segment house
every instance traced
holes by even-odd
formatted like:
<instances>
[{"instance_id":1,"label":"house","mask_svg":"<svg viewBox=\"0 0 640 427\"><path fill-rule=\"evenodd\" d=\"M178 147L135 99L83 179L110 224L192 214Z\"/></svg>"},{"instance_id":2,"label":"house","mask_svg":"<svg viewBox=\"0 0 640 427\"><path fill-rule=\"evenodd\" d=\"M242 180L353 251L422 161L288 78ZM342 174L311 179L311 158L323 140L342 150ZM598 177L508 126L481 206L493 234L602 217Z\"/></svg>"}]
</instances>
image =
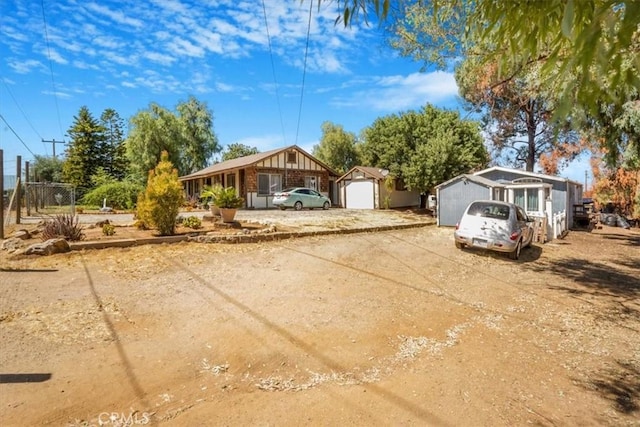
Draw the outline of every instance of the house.
<instances>
[{"instance_id":1,"label":"house","mask_svg":"<svg viewBox=\"0 0 640 427\"><path fill-rule=\"evenodd\" d=\"M548 240L559 236L557 227L561 233L567 230L567 224L573 224L573 206L582 203L582 184L565 178L496 166L473 173L460 175L450 180L440 184L436 187L437 209L437 222L439 226L455 226L469 203L478 199L507 201L522 206L529 215L535 217L546 218Z\"/></svg>"},{"instance_id":2,"label":"house","mask_svg":"<svg viewBox=\"0 0 640 427\"><path fill-rule=\"evenodd\" d=\"M373 209L420 206L420 192L407 190L402 180L395 178L389 178L388 171L379 168L359 166L355 166L337 180L342 207L357 209Z\"/></svg>"},{"instance_id":3,"label":"house","mask_svg":"<svg viewBox=\"0 0 640 427\"><path fill-rule=\"evenodd\" d=\"M338 174L325 164L296 145L281 148L218 163L196 172L179 178L183 185L188 198L198 198L204 186L219 184L226 187L234 187L240 196L245 198L245 208L269 208L273 207L272 201L274 193L290 187L308 187L316 190L330 198L334 204L338 204L336 181Z\"/></svg>"}]
</instances>

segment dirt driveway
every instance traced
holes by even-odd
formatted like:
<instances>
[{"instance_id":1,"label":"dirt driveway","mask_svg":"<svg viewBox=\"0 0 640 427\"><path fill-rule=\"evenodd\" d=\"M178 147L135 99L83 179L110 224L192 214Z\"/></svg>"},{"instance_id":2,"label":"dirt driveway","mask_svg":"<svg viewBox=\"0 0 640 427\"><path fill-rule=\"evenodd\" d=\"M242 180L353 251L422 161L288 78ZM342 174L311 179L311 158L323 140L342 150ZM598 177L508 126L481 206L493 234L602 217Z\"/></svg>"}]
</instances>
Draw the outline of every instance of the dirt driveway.
<instances>
[{"instance_id":1,"label":"dirt driveway","mask_svg":"<svg viewBox=\"0 0 640 427\"><path fill-rule=\"evenodd\" d=\"M0 425L133 425L138 424L209 425L640 425L640 233L607 228L593 232L571 232L566 239L525 250L520 261L484 252L455 250L450 229L423 228L383 232L313 237L243 245L185 243L78 252L41 258L0 258L0 372Z\"/></svg>"}]
</instances>

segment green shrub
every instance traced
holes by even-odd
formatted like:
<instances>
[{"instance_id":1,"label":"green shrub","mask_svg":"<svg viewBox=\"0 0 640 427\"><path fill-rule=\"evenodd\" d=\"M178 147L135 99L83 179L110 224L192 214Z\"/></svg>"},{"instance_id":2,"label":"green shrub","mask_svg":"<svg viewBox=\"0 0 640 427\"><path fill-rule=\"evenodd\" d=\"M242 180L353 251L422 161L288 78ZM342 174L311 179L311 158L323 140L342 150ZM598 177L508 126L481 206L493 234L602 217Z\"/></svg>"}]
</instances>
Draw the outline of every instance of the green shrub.
<instances>
[{"instance_id":1,"label":"green shrub","mask_svg":"<svg viewBox=\"0 0 640 427\"><path fill-rule=\"evenodd\" d=\"M78 217L70 214L60 214L50 219L45 221L42 233L42 240L45 241L54 238L64 238L69 241L78 241L84 239L83 228L79 223Z\"/></svg>"},{"instance_id":2,"label":"green shrub","mask_svg":"<svg viewBox=\"0 0 640 427\"><path fill-rule=\"evenodd\" d=\"M102 233L106 236L112 236L116 234L115 226L109 223L105 223L102 227Z\"/></svg>"},{"instance_id":3,"label":"green shrub","mask_svg":"<svg viewBox=\"0 0 640 427\"><path fill-rule=\"evenodd\" d=\"M224 208L233 209L242 207L244 203L244 199L237 195L235 187L220 187L215 193L213 200L214 205L220 208Z\"/></svg>"},{"instance_id":4,"label":"green shrub","mask_svg":"<svg viewBox=\"0 0 640 427\"><path fill-rule=\"evenodd\" d=\"M195 216L190 216L188 217L183 219L182 221L182 225L188 228L197 229L201 228L202 227L202 223L201 219Z\"/></svg>"},{"instance_id":5,"label":"green shrub","mask_svg":"<svg viewBox=\"0 0 640 427\"><path fill-rule=\"evenodd\" d=\"M161 160L154 170L150 171L147 186L145 192L140 194L138 198L137 211L137 218L147 227L153 227L157 229L160 235L175 235L176 218L183 201L183 189L178 177L178 173L171 163L168 159L168 154L165 150L161 156Z\"/></svg>"},{"instance_id":6,"label":"green shrub","mask_svg":"<svg viewBox=\"0 0 640 427\"><path fill-rule=\"evenodd\" d=\"M108 182L97 187L85 194L81 201L82 205L90 205L102 207L105 199L108 207L115 209L126 210L134 209L138 194L143 190L140 185L128 182Z\"/></svg>"}]
</instances>

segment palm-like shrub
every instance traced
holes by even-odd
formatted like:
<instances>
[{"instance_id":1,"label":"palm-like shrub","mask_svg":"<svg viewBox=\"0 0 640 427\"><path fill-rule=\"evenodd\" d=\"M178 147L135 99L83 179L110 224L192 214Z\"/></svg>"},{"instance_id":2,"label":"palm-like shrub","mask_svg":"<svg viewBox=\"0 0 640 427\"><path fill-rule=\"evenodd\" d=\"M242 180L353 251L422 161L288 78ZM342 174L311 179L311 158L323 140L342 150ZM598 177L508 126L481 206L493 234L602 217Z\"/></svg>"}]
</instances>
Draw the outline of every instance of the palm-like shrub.
<instances>
[{"instance_id":1,"label":"palm-like shrub","mask_svg":"<svg viewBox=\"0 0 640 427\"><path fill-rule=\"evenodd\" d=\"M227 209L233 209L242 207L244 203L244 199L237 195L235 187L225 187L219 189L216 193L214 197L213 203L220 208Z\"/></svg>"},{"instance_id":2,"label":"palm-like shrub","mask_svg":"<svg viewBox=\"0 0 640 427\"><path fill-rule=\"evenodd\" d=\"M42 240L45 241L54 238L63 238L69 241L81 241L84 237L83 228L79 223L78 217L70 214L60 214L46 221L42 230Z\"/></svg>"}]
</instances>

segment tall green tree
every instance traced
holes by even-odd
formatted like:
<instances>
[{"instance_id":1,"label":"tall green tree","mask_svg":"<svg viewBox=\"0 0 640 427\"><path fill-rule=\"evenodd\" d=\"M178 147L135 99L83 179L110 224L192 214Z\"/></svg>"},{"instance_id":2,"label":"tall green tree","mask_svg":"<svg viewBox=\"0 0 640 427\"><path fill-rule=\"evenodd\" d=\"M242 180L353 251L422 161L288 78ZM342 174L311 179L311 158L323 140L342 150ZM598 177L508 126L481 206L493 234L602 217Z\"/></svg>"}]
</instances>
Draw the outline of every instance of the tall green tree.
<instances>
[{"instance_id":1,"label":"tall green tree","mask_svg":"<svg viewBox=\"0 0 640 427\"><path fill-rule=\"evenodd\" d=\"M491 141L497 158L503 159L509 164L516 167L525 166L526 171L534 171L541 154L553 152L559 154L553 158L558 162L561 153L567 162L572 159L578 151L567 148L571 145L578 146L578 132L571 131L567 123L561 123L553 118L555 102L543 94L536 79L535 69L517 75L505 82L497 84L497 64L488 64L468 57L457 67L455 75L460 94L467 104L467 108L481 114L484 132Z\"/></svg>"},{"instance_id":2,"label":"tall green tree","mask_svg":"<svg viewBox=\"0 0 640 427\"><path fill-rule=\"evenodd\" d=\"M62 173L64 161L57 157L42 156L36 155L33 163L32 170L36 180L39 182L62 182L63 178L63 174Z\"/></svg>"},{"instance_id":3,"label":"tall green tree","mask_svg":"<svg viewBox=\"0 0 640 427\"><path fill-rule=\"evenodd\" d=\"M360 163L360 157L356 135L352 132L348 132L340 125L326 121L321 125L322 135L319 144L314 145L312 152L313 155L339 173L344 173Z\"/></svg>"},{"instance_id":4,"label":"tall green tree","mask_svg":"<svg viewBox=\"0 0 640 427\"><path fill-rule=\"evenodd\" d=\"M364 141L362 149L364 163L389 170L392 176L403 179L409 190L416 190L426 194L430 193L436 185L460 174L485 167L488 161L488 155L481 136L478 122L461 119L458 112L439 109L428 104L419 111L411 111L396 115L391 115L377 119L372 125L364 130Z\"/></svg>"},{"instance_id":5,"label":"tall green tree","mask_svg":"<svg viewBox=\"0 0 640 427\"><path fill-rule=\"evenodd\" d=\"M162 152L166 150L169 160L175 165L180 163L180 153L179 149L181 137L181 130L176 116L170 111L155 103L151 103L147 110L141 110L130 118L130 130L126 142L126 153L130 168L129 173L137 182L145 183L149 172L158 164Z\"/></svg>"},{"instance_id":6,"label":"tall green tree","mask_svg":"<svg viewBox=\"0 0 640 427\"><path fill-rule=\"evenodd\" d=\"M162 152L166 151L172 164L176 167L180 176L188 174L207 166L209 160L213 154L221 150L213 129L213 116L211 111L207 109L205 104L192 97L187 102L179 103L176 108L177 114L155 103L151 103L148 109L139 111L130 120L130 131L126 141L126 151L130 166L130 171L136 180L142 183L146 182L148 171L154 168L159 161Z\"/></svg>"},{"instance_id":7,"label":"tall green tree","mask_svg":"<svg viewBox=\"0 0 640 427\"><path fill-rule=\"evenodd\" d=\"M183 138L180 145L180 154L179 171L183 174L188 174L206 167L213 154L220 152L222 148L219 143L216 135L213 130L213 114L204 102L198 100L191 95L186 102L182 102L177 105L176 109L178 113L178 120Z\"/></svg>"},{"instance_id":8,"label":"tall green tree","mask_svg":"<svg viewBox=\"0 0 640 427\"><path fill-rule=\"evenodd\" d=\"M66 157L63 166L63 181L85 189L91 188L91 177L96 172L97 168L103 165L105 157L105 129L92 115L86 106L82 106L79 111L78 115L74 117L74 122L67 132L70 138L66 151Z\"/></svg>"},{"instance_id":9,"label":"tall green tree","mask_svg":"<svg viewBox=\"0 0 640 427\"><path fill-rule=\"evenodd\" d=\"M260 153L257 147L251 147L247 145L240 143L230 143L222 152L221 160L225 161L247 156Z\"/></svg>"},{"instance_id":10,"label":"tall green tree","mask_svg":"<svg viewBox=\"0 0 640 427\"><path fill-rule=\"evenodd\" d=\"M123 180L126 175L128 167L128 162L126 156L126 148L124 142L124 121L114 109L109 108L104 110L101 116L100 121L105 130L105 156L103 168L105 172L117 180Z\"/></svg>"}]
</instances>

